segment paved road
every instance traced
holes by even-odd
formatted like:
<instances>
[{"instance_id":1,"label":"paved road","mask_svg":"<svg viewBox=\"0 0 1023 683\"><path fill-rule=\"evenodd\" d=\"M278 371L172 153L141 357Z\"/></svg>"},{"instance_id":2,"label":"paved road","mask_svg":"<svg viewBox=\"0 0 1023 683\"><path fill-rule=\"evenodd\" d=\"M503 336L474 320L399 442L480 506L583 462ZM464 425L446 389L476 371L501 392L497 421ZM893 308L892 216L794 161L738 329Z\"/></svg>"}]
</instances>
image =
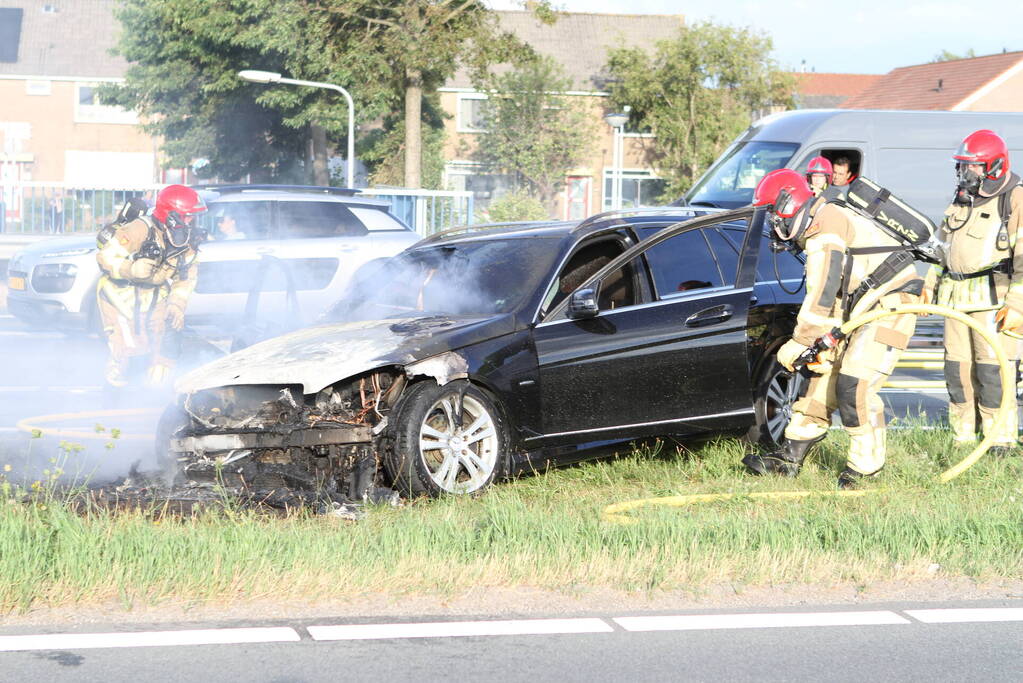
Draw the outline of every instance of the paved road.
<instances>
[{"instance_id":1,"label":"paved road","mask_svg":"<svg viewBox=\"0 0 1023 683\"><path fill-rule=\"evenodd\" d=\"M1023 675L1019 650L1023 637L1023 600L996 603L910 604L843 607L807 607L726 613L711 610L682 614L629 614L517 619L485 617L477 621L420 619L399 624L381 624L379 620L319 620L302 622L113 626L102 629L0 629L0 664L6 680L90 681L334 681L341 680L418 681L487 680L516 681L721 680L745 681L804 680L862 681L867 680L1019 680ZM60 634L40 639L38 633Z\"/></svg>"},{"instance_id":2,"label":"paved road","mask_svg":"<svg viewBox=\"0 0 1023 683\"><path fill-rule=\"evenodd\" d=\"M15 425L25 418L71 413L73 417L40 421L47 426L70 430L65 440L85 445L86 449L71 459L72 471L88 472L94 480L115 479L123 475L131 463L139 462L143 467L154 462L150 441L136 436L153 434L159 413L170 399L170 394L154 395L138 392L113 398L104 392L102 376L107 351L101 339L32 330L10 316L0 314L0 355L4 360L0 383L0 455L10 452L24 453L29 440L25 432L18 432ZM946 412L944 391L925 393L901 390L883 392L889 416L916 418L924 416L931 421L943 418ZM59 439L43 439L32 442L32 453L26 476L33 478L49 467ZM123 430L124 434L112 450L106 447L111 441L95 431L96 425ZM913 371L913 377L940 380L940 374L933 371ZM141 414L85 415L79 414L107 410L134 411Z\"/></svg>"}]
</instances>

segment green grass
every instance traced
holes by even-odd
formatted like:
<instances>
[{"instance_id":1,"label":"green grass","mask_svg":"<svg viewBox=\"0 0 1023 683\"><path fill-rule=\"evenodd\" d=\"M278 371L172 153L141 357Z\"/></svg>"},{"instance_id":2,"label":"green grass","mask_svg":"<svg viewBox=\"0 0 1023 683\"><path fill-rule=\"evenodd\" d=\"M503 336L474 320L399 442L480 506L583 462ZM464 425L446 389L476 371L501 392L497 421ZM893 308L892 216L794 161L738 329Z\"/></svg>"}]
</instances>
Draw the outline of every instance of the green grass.
<instances>
[{"instance_id":1,"label":"green grass","mask_svg":"<svg viewBox=\"0 0 1023 683\"><path fill-rule=\"evenodd\" d=\"M915 430L890 433L889 463L877 494L857 499L814 498L797 501L752 501L741 496L722 503L639 511L635 525L602 523L600 513L606 504L638 497L724 491L745 492L791 489L831 490L844 457L845 436L835 431L798 480L750 478L741 471L742 443L726 439L679 453L674 446L640 449L617 458L549 472L502 485L481 498L417 501L401 509L378 508L356 525L305 513L279 518L248 511L227 511L183 519L104 511L77 514L59 501L0 504L0 613L33 607L118 601L127 606L165 601L232 602L272 597L310 602L351 597L368 592L453 594L474 586L525 586L568 590L591 586L635 590L700 588L725 583L749 587L783 583L861 583L934 577L1015 578L1023 577L1023 458L985 459L951 484L936 484L937 473L966 454L952 449L948 432Z\"/></svg>"}]
</instances>

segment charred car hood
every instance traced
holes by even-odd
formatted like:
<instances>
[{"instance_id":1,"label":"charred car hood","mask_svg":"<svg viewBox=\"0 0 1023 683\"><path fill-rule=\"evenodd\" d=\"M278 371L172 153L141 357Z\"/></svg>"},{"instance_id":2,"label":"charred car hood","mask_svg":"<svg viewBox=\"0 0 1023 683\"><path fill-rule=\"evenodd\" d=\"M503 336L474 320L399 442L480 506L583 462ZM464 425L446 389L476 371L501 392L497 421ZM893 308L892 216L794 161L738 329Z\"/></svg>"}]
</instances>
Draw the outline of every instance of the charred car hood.
<instances>
[{"instance_id":1,"label":"charred car hood","mask_svg":"<svg viewBox=\"0 0 1023 683\"><path fill-rule=\"evenodd\" d=\"M328 324L303 329L259 343L195 369L180 378L174 386L179 393L189 393L217 387L243 385L301 385L305 394L314 393L338 381L380 367L391 365L406 366L474 342L511 332L514 326L512 316L490 317L464 317L431 316L425 317Z\"/></svg>"}]
</instances>

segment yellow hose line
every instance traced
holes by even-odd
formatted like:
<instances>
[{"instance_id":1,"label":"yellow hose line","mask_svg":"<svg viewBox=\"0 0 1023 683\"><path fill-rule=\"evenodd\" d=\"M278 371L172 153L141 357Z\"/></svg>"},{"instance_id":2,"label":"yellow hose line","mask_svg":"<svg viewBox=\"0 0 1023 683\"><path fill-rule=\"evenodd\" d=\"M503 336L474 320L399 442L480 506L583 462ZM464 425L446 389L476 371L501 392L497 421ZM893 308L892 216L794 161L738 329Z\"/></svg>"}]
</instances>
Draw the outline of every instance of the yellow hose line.
<instances>
[{"instance_id":1,"label":"yellow hose line","mask_svg":"<svg viewBox=\"0 0 1023 683\"><path fill-rule=\"evenodd\" d=\"M939 481L943 483L950 481L975 464L992 445L993 435L1016 407L1016 381L1011 364L996 336L967 315L950 308L929 304L907 304L894 307L874 309L858 316L843 324L840 330L847 335L858 328L883 318L902 314L937 315L963 323L975 331L993 348L1000 367L1002 394L1000 406L992 427L976 447L960 462L940 474ZM884 489L862 490L794 491L760 492L742 494L732 493L719 493L697 494L631 500L612 504L604 508L602 516L605 521L621 524L635 523L636 519L623 513L647 507L680 507L701 503L716 502L740 498L776 500L787 500L814 497L858 497L878 492Z\"/></svg>"},{"instance_id":2,"label":"yellow hose line","mask_svg":"<svg viewBox=\"0 0 1023 683\"><path fill-rule=\"evenodd\" d=\"M25 418L16 423L16 429L30 433L38 432L43 436L82 440L152 441L156 436L152 434L140 434L120 433L115 440L111 434L109 428L103 432L79 430L66 430L41 427L39 423L69 420L87 420L145 415L151 415L158 416L159 411L148 409L113 409L72 413L52 414Z\"/></svg>"}]
</instances>

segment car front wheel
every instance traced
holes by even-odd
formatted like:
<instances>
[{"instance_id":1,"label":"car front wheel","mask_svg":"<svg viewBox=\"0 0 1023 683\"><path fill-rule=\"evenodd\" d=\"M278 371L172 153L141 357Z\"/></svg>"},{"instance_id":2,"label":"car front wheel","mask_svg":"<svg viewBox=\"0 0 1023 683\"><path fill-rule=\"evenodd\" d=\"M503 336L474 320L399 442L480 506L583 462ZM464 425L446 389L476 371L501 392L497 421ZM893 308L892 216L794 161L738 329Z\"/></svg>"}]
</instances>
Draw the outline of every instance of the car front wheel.
<instances>
[{"instance_id":1,"label":"car front wheel","mask_svg":"<svg viewBox=\"0 0 1023 683\"><path fill-rule=\"evenodd\" d=\"M507 429L495 401L487 393L466 381L455 381L440 387L434 381L424 381L409 388L398 409L393 428L393 443L384 461L399 490L404 494L437 496L476 494L507 474L509 458Z\"/></svg>"},{"instance_id":2,"label":"car front wheel","mask_svg":"<svg viewBox=\"0 0 1023 683\"><path fill-rule=\"evenodd\" d=\"M779 364L772 354L761 374L754 393L755 424L750 431L750 439L765 446L772 447L780 444L786 427L791 418L793 405L803 391L808 380L801 373L791 373Z\"/></svg>"}]
</instances>

